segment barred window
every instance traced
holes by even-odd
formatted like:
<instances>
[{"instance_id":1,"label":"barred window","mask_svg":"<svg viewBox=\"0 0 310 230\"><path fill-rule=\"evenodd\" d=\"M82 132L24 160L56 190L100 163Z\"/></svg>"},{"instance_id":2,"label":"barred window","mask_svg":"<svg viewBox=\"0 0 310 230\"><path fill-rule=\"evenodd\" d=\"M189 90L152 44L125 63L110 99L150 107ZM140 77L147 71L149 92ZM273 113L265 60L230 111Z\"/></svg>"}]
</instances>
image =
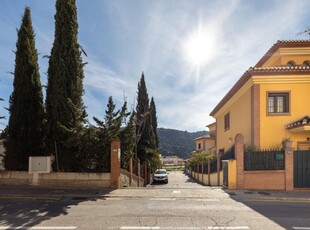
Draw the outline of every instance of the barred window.
<instances>
[{"instance_id":1,"label":"barred window","mask_svg":"<svg viewBox=\"0 0 310 230\"><path fill-rule=\"evenodd\" d=\"M287 113L291 112L289 110L289 93L268 93L268 106L267 110L269 114Z\"/></svg>"}]
</instances>

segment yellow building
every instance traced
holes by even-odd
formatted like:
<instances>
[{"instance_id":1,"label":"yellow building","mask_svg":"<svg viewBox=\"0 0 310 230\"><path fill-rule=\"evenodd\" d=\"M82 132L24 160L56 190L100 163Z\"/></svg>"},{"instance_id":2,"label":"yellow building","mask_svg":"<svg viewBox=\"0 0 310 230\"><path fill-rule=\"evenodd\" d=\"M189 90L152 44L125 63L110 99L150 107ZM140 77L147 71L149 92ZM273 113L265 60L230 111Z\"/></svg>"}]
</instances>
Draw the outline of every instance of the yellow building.
<instances>
[{"instance_id":1,"label":"yellow building","mask_svg":"<svg viewBox=\"0 0 310 230\"><path fill-rule=\"evenodd\" d=\"M255 146L262 149L279 147L283 139L291 138L293 144L293 148L301 150L310 149L310 40L300 40L296 41L279 41L273 45L254 67L249 68L241 77L213 110L210 114L216 119L216 144L217 152L224 152L233 146L236 134L240 133L244 136L246 145L251 146Z\"/></svg>"},{"instance_id":2,"label":"yellow building","mask_svg":"<svg viewBox=\"0 0 310 230\"><path fill-rule=\"evenodd\" d=\"M215 134L216 129L216 125L217 124L213 123L207 126L209 129L209 134L207 135L202 136L195 139L194 139L196 147L195 151L192 152L192 154L195 154L196 152L200 152L204 154L215 154L216 152L216 137L215 139L216 132Z\"/></svg>"}]
</instances>

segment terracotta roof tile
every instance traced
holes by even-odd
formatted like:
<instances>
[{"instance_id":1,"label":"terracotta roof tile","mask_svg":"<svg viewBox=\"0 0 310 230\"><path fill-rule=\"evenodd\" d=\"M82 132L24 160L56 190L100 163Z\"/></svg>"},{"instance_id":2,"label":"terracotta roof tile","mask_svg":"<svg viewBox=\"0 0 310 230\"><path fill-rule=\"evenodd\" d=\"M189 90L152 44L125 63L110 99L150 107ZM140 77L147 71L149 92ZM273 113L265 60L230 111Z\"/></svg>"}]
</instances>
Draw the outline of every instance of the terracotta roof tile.
<instances>
[{"instance_id":1,"label":"terracotta roof tile","mask_svg":"<svg viewBox=\"0 0 310 230\"><path fill-rule=\"evenodd\" d=\"M254 74L259 76L264 75L270 75L277 76L275 75L306 74L310 74L310 67L302 66L294 66L290 67L286 66L270 67L260 67L278 48L285 47L310 47L310 40L286 40L284 41L277 41L260 60L254 67L250 67L233 86L223 98L215 107L209 115L212 116L219 111L222 106L227 103L227 101L247 82Z\"/></svg>"},{"instance_id":2,"label":"terracotta roof tile","mask_svg":"<svg viewBox=\"0 0 310 230\"><path fill-rule=\"evenodd\" d=\"M259 67L263 65L273 54L276 50L280 48L297 47L309 47L310 45L310 40L278 40L266 53L257 63L255 66L255 67Z\"/></svg>"},{"instance_id":3,"label":"terracotta roof tile","mask_svg":"<svg viewBox=\"0 0 310 230\"><path fill-rule=\"evenodd\" d=\"M298 127L307 126L305 125L310 125L310 116L307 116L303 117L303 118L289 124L285 125L285 128L289 130L289 129L293 129Z\"/></svg>"}]
</instances>

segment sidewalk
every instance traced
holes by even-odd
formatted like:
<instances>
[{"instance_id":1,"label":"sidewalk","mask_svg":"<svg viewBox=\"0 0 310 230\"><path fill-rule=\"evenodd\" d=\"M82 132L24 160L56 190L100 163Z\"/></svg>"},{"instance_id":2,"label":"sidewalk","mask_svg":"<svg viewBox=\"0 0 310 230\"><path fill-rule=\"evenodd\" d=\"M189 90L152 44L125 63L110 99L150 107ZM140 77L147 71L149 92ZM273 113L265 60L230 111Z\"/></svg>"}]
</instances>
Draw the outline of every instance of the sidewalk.
<instances>
[{"instance_id":1,"label":"sidewalk","mask_svg":"<svg viewBox=\"0 0 310 230\"><path fill-rule=\"evenodd\" d=\"M99 189L92 188L88 189L82 188L62 188L34 186L27 186L5 185L0 185L0 198L34 198L32 199L39 198L53 199L70 198L77 198L75 199L82 198L98 198L103 197L110 193L113 189L103 189L97 188Z\"/></svg>"},{"instance_id":2,"label":"sidewalk","mask_svg":"<svg viewBox=\"0 0 310 230\"><path fill-rule=\"evenodd\" d=\"M280 201L295 202L310 202L310 191L305 190L285 191L268 191L246 190L235 190L226 189L222 190L224 191L233 199L240 200L238 199L245 200L253 200L251 201L260 200Z\"/></svg>"},{"instance_id":3,"label":"sidewalk","mask_svg":"<svg viewBox=\"0 0 310 230\"><path fill-rule=\"evenodd\" d=\"M65 198L74 199L103 199L111 196L112 197L123 196L124 194L128 194L128 189L132 191L129 193L138 197L146 194L156 196L160 195L158 192L154 193L152 188L126 188L117 190L96 188L87 189L83 188L57 188L34 186L22 186L0 185L0 198L16 198L39 199L61 199ZM231 198L236 200L251 201L256 201L260 200L273 201L302 202L310 202L310 191L268 191L246 190L237 190L223 189L219 187L209 187L205 186L203 190L211 197L216 196L217 192L215 190L219 191L221 194L226 193ZM160 190L159 188L154 190Z\"/></svg>"}]
</instances>

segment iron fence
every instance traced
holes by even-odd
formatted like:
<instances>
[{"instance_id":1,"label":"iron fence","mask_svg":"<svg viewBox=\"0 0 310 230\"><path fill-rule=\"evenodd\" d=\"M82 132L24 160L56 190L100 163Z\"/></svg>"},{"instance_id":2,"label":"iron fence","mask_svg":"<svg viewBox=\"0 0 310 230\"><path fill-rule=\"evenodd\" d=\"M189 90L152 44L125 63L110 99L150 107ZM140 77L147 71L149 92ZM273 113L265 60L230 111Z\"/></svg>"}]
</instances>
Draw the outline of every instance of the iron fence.
<instances>
[{"instance_id":1,"label":"iron fence","mask_svg":"<svg viewBox=\"0 0 310 230\"><path fill-rule=\"evenodd\" d=\"M254 150L250 151L244 151L244 169L245 171L256 170L284 170L285 168L285 150Z\"/></svg>"}]
</instances>

